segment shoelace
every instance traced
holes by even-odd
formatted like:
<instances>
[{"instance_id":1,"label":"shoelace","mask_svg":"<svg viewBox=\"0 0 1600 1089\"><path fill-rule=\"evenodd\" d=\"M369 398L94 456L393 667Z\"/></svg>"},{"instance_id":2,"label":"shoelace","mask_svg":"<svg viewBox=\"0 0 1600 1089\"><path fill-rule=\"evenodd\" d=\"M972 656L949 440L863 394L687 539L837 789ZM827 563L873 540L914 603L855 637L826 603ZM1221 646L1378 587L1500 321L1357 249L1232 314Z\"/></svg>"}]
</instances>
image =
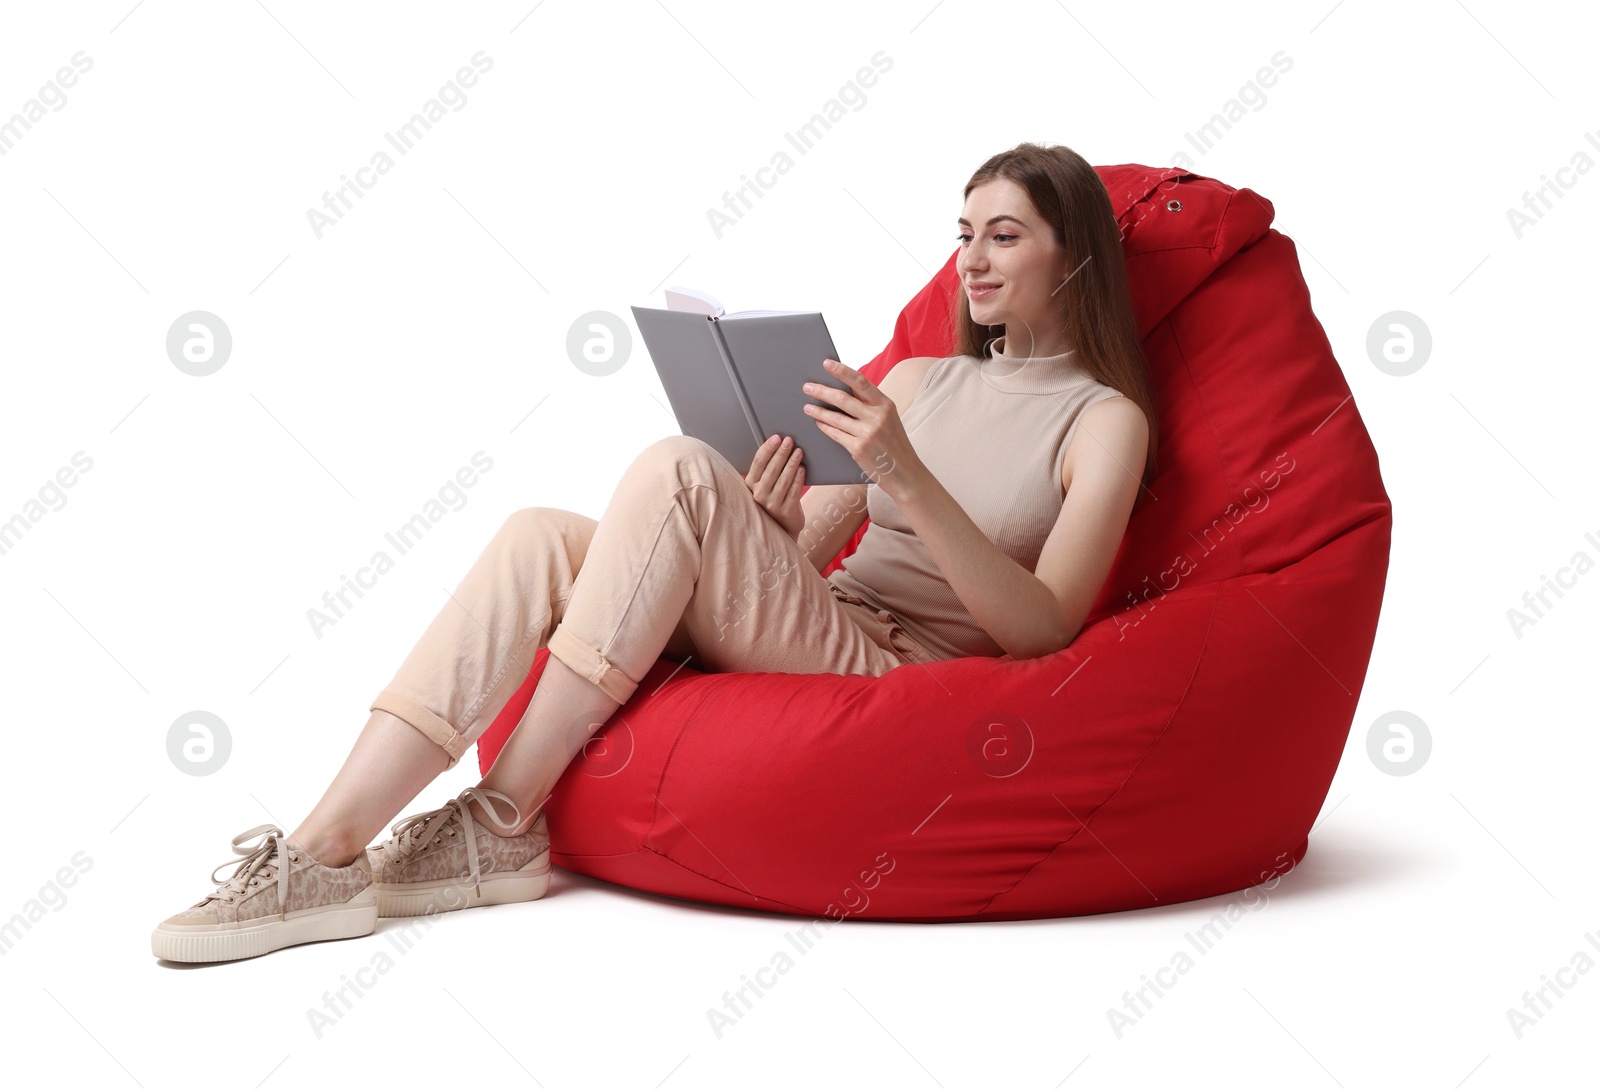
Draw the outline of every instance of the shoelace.
<instances>
[{"instance_id":1,"label":"shoelace","mask_svg":"<svg viewBox=\"0 0 1600 1089\"><path fill-rule=\"evenodd\" d=\"M216 878L216 870L235 861L231 859L214 868L210 879L219 887L204 899L219 899L228 904L244 894L264 869L275 868L281 919L286 917L290 862L298 858L298 853L293 852L282 829L272 824L262 824L236 836L231 841L235 855L246 856L227 880ZM257 836L264 836L262 843L252 846L242 846L244 842Z\"/></svg>"},{"instance_id":2,"label":"shoelace","mask_svg":"<svg viewBox=\"0 0 1600 1089\"><path fill-rule=\"evenodd\" d=\"M474 894L481 898L480 879L481 875L476 837L477 824L467 803L470 798L478 798L493 824L508 832L524 819L513 799L502 793L489 788L469 787L441 808L416 813L403 818L392 826L393 837L383 843L382 848L388 858L398 863L404 861L422 847L432 842L454 820L459 820L464 830ZM514 815L510 822L502 821L495 809L494 800L500 800L509 805ZM534 810L535 814L549 800L548 796Z\"/></svg>"}]
</instances>

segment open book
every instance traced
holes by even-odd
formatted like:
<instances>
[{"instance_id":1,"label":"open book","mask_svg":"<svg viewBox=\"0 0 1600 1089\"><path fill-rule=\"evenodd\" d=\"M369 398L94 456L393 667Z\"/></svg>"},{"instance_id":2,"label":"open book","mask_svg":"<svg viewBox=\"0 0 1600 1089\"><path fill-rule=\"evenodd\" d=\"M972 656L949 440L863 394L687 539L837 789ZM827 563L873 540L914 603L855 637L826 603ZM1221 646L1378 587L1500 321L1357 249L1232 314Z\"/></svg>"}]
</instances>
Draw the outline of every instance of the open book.
<instances>
[{"instance_id":1,"label":"open book","mask_svg":"<svg viewBox=\"0 0 1600 1089\"><path fill-rule=\"evenodd\" d=\"M683 434L704 440L744 475L748 473L758 447L770 435L791 436L802 451L807 485L857 484L868 479L845 448L826 435L803 409L807 403L835 407L805 393L801 387L808 381L842 390L849 388L823 367L823 359L839 357L820 311L744 311L728 314L715 298L694 290L676 286L666 289L667 309L630 307Z\"/></svg>"}]
</instances>

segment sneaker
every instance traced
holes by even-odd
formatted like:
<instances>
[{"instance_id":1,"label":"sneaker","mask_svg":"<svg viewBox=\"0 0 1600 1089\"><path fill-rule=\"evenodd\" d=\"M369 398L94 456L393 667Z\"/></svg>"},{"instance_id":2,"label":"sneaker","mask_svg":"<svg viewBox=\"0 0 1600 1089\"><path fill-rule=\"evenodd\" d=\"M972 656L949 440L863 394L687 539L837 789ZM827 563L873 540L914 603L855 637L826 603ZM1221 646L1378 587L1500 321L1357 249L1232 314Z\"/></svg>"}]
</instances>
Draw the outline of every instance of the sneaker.
<instances>
[{"instance_id":1,"label":"sneaker","mask_svg":"<svg viewBox=\"0 0 1600 1089\"><path fill-rule=\"evenodd\" d=\"M161 922L152 933L152 951L158 958L181 962L213 962L250 958L299 943L364 936L375 931L378 911L369 860L363 853L345 867L327 867L316 861L274 825L265 823L233 837L234 854L245 856L229 879L219 881L214 868L211 879L219 887L193 906ZM242 843L262 835L259 845L242 847Z\"/></svg>"},{"instance_id":2,"label":"sneaker","mask_svg":"<svg viewBox=\"0 0 1600 1089\"><path fill-rule=\"evenodd\" d=\"M544 896L550 884L550 843L545 814L541 811L526 833L513 837L499 836L475 822L467 800L476 797L499 829L512 830L524 819L511 798L489 788L468 787L443 807L403 818L392 827L395 836L366 851L372 870L379 917L408 917L482 906L530 901ZM510 821L501 821L494 802L504 802L514 815Z\"/></svg>"}]
</instances>

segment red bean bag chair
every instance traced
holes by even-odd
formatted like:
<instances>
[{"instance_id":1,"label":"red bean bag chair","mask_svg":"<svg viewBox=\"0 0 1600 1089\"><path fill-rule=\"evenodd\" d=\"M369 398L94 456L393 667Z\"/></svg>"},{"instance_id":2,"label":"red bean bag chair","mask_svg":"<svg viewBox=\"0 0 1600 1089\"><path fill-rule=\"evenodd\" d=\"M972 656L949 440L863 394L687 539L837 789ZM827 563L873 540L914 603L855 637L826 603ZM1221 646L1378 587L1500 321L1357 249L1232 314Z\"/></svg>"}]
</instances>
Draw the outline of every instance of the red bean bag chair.
<instances>
[{"instance_id":1,"label":"red bean bag chair","mask_svg":"<svg viewBox=\"0 0 1600 1089\"><path fill-rule=\"evenodd\" d=\"M563 774L548 805L555 865L646 892L796 915L913 921L1044 918L1106 912L1205 898L1275 879L1301 860L1347 738L1370 658L1387 570L1392 515L1371 441L1310 302L1293 242L1270 227L1274 209L1258 194L1181 170L1121 165L1098 168L1122 227L1130 288L1160 407L1158 468L1084 628L1068 648L1039 659L968 657L897 668L883 676L701 672L664 658ZM862 370L875 381L902 358L950 354L949 314L957 283L955 254L900 314L891 343ZM479 740L480 766L487 771L524 710L549 654L540 650L525 684Z\"/></svg>"}]
</instances>

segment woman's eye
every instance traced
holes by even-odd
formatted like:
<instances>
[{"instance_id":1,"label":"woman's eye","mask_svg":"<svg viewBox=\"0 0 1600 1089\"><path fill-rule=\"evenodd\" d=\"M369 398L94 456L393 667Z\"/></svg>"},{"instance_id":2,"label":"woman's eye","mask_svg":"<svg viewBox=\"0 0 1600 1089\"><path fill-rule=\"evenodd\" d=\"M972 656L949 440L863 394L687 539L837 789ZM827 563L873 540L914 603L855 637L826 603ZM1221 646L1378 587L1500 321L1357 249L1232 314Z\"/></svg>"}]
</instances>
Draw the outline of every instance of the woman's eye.
<instances>
[{"instance_id":1,"label":"woman's eye","mask_svg":"<svg viewBox=\"0 0 1600 1089\"><path fill-rule=\"evenodd\" d=\"M1003 239L1014 239L1018 236L1007 234L997 234L995 237L997 241Z\"/></svg>"},{"instance_id":2,"label":"woman's eye","mask_svg":"<svg viewBox=\"0 0 1600 1089\"><path fill-rule=\"evenodd\" d=\"M997 241L1002 240L1014 240L1017 236L1013 234L1007 234L1001 233L994 236ZM962 234L957 236L957 242L964 243L970 241L972 236Z\"/></svg>"}]
</instances>

